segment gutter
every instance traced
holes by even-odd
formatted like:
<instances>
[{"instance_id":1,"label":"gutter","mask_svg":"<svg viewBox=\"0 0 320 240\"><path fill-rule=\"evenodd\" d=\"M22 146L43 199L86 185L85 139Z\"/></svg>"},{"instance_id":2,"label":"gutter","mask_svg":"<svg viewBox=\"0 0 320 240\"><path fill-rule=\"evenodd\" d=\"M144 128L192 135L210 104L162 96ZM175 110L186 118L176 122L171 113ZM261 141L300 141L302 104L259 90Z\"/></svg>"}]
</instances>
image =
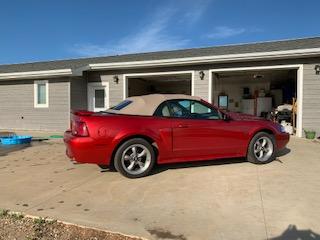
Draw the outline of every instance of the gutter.
<instances>
[{"instance_id":1,"label":"gutter","mask_svg":"<svg viewBox=\"0 0 320 240\"><path fill-rule=\"evenodd\" d=\"M277 59L303 57L320 56L320 48L313 48L311 49L288 50L284 51L260 52L256 53L234 54L230 54L214 56L189 57L185 58L167 59L161 60L139 61L122 62L112 63L106 63L88 64L88 65L78 69L75 71L101 70L105 70L130 68L165 66L190 65L192 64L215 63L237 62L239 61L262 60L273 60Z\"/></svg>"},{"instance_id":2,"label":"gutter","mask_svg":"<svg viewBox=\"0 0 320 240\"><path fill-rule=\"evenodd\" d=\"M56 70L35 71L22 72L4 73L0 73L0 80L5 80L24 79L36 79L48 77L53 78L51 77L70 76L74 75L72 69L58 69Z\"/></svg>"}]
</instances>

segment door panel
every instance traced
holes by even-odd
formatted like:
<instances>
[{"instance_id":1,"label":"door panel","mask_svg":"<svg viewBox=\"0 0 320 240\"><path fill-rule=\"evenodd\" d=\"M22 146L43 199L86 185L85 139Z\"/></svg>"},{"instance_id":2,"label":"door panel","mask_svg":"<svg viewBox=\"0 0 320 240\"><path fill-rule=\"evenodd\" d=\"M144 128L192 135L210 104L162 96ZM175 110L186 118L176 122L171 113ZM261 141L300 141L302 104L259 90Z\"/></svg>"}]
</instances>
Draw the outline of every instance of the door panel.
<instances>
[{"instance_id":1,"label":"door panel","mask_svg":"<svg viewBox=\"0 0 320 240\"><path fill-rule=\"evenodd\" d=\"M236 126L236 122L232 121L216 120L207 120L185 119L175 119L173 125L173 151L176 158L195 158L206 159L231 156L234 156L240 153L246 141L245 134Z\"/></svg>"},{"instance_id":2,"label":"door panel","mask_svg":"<svg viewBox=\"0 0 320 240\"><path fill-rule=\"evenodd\" d=\"M232 157L239 156L239 154L245 152L247 140L246 132L238 121L232 121L222 120L223 116L212 106L200 101L187 99L175 99L167 101L159 106L155 113L157 116L164 117L171 117L172 121L172 137L173 141L172 146L173 156L176 161L197 160L202 160L223 157ZM166 107L170 111L163 111Z\"/></svg>"}]
</instances>

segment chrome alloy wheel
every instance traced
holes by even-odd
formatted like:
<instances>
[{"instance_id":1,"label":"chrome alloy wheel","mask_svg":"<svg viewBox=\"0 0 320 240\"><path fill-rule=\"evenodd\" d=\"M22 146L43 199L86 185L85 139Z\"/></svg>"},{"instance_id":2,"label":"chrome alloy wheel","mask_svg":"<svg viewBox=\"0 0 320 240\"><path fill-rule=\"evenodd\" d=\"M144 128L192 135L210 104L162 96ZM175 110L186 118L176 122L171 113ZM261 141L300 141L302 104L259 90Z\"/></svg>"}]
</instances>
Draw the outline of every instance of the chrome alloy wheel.
<instances>
[{"instance_id":1,"label":"chrome alloy wheel","mask_svg":"<svg viewBox=\"0 0 320 240\"><path fill-rule=\"evenodd\" d=\"M261 162L268 161L271 156L272 156L274 149L274 147L272 141L267 137L263 137L265 136L258 138L254 144L254 153L257 160Z\"/></svg>"},{"instance_id":2,"label":"chrome alloy wheel","mask_svg":"<svg viewBox=\"0 0 320 240\"><path fill-rule=\"evenodd\" d=\"M147 170L151 163L151 154L147 147L141 144L133 144L126 148L123 152L121 159L121 163L124 170L128 173L133 175L137 175L142 173Z\"/></svg>"}]
</instances>

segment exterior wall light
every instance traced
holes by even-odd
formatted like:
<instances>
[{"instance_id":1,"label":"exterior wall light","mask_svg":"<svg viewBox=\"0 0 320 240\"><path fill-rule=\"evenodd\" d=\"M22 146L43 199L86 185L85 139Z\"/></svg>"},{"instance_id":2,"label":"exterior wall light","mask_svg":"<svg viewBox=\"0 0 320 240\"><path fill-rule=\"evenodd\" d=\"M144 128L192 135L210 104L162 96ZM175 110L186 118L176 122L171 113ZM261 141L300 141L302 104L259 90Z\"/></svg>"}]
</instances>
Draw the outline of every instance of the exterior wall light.
<instances>
[{"instance_id":1,"label":"exterior wall light","mask_svg":"<svg viewBox=\"0 0 320 240\"><path fill-rule=\"evenodd\" d=\"M320 75L320 65L315 65L315 71L316 75Z\"/></svg>"},{"instance_id":2,"label":"exterior wall light","mask_svg":"<svg viewBox=\"0 0 320 240\"><path fill-rule=\"evenodd\" d=\"M119 82L119 78L116 74L114 77L113 75L113 79L114 83L118 84Z\"/></svg>"},{"instance_id":3,"label":"exterior wall light","mask_svg":"<svg viewBox=\"0 0 320 240\"><path fill-rule=\"evenodd\" d=\"M205 75L204 71L199 71L199 76L201 80L203 80Z\"/></svg>"}]
</instances>

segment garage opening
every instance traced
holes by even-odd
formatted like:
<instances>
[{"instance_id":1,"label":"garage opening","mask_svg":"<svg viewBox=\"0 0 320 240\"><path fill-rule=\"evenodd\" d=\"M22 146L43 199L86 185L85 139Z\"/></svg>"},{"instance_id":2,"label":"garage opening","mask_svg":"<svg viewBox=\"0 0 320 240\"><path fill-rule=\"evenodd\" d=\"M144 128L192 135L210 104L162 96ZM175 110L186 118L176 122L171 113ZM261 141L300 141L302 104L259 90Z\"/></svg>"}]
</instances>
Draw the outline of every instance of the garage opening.
<instances>
[{"instance_id":1,"label":"garage opening","mask_svg":"<svg viewBox=\"0 0 320 240\"><path fill-rule=\"evenodd\" d=\"M128 76L126 79L127 87L126 91L128 97L132 96L136 96L150 94L158 93L167 94L181 94L192 95L192 73L183 73L181 74L175 74L153 75L144 75Z\"/></svg>"},{"instance_id":2,"label":"garage opening","mask_svg":"<svg viewBox=\"0 0 320 240\"><path fill-rule=\"evenodd\" d=\"M269 119L281 123L288 133L295 134L297 129L297 76L298 69L269 69L267 70L256 70L212 72L212 102L216 105L229 111L243 113L257 116Z\"/></svg>"}]
</instances>

